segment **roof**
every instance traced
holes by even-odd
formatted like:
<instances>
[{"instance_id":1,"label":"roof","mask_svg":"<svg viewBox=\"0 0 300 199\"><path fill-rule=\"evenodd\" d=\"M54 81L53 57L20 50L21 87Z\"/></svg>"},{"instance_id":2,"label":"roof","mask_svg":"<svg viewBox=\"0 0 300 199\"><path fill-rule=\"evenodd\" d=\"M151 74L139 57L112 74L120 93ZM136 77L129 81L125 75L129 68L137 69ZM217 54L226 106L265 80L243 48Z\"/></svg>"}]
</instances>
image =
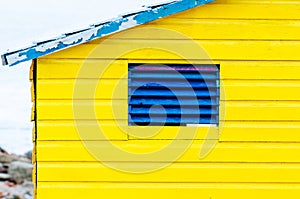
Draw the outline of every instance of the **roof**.
<instances>
[{"instance_id":1,"label":"roof","mask_svg":"<svg viewBox=\"0 0 300 199\"><path fill-rule=\"evenodd\" d=\"M3 65L8 65L12 66L17 64L23 62L34 59L74 46L118 32L165 17L174 14L208 3L215 0L168 0L166 1L161 1L158 3L150 5L146 5L137 10L121 15L115 18L103 21L99 23L93 24L86 28L66 33L58 37L44 41L34 43L33 45L18 50L5 53L1 56Z\"/></svg>"}]
</instances>

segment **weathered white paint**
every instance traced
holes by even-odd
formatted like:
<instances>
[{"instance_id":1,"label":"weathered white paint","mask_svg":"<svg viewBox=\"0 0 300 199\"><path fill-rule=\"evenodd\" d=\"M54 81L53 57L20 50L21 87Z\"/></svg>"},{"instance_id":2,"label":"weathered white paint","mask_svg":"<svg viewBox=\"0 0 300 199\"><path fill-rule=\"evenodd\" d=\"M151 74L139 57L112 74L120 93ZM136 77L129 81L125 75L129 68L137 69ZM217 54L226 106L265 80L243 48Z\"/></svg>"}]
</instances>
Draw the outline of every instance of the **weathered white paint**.
<instances>
[{"instance_id":1,"label":"weathered white paint","mask_svg":"<svg viewBox=\"0 0 300 199\"><path fill-rule=\"evenodd\" d=\"M136 20L134 20L134 16L130 16L132 17L128 17L128 21L122 23L120 27L119 26L119 31L125 30L133 27L137 26L138 24Z\"/></svg>"}]
</instances>

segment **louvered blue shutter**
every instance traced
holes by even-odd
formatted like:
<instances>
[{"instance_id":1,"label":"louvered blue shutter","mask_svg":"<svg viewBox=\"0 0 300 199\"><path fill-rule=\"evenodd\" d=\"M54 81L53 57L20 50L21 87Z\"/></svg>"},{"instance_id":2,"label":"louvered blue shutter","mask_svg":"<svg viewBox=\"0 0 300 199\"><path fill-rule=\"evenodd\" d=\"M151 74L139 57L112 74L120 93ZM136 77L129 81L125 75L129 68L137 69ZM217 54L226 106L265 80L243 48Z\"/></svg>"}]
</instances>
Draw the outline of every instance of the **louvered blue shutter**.
<instances>
[{"instance_id":1,"label":"louvered blue shutter","mask_svg":"<svg viewBox=\"0 0 300 199\"><path fill-rule=\"evenodd\" d=\"M140 64L130 64L128 76L129 84L129 107L129 125L133 125L146 126L150 125L155 126L180 126L200 124L209 124L218 125L219 103L219 65L180 65L174 64L170 65Z\"/></svg>"}]
</instances>

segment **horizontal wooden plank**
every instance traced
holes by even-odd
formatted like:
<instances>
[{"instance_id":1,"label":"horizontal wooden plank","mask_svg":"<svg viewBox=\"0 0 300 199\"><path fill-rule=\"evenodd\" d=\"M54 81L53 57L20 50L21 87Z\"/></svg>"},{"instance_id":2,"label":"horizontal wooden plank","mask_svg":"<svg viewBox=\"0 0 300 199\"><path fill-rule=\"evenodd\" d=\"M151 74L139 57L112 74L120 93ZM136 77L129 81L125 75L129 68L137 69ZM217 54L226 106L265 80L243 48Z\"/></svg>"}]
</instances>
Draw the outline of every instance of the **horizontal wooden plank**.
<instances>
[{"instance_id":1,"label":"horizontal wooden plank","mask_svg":"<svg viewBox=\"0 0 300 199\"><path fill-rule=\"evenodd\" d=\"M117 38L130 39L182 39L183 36L174 33L174 31L178 32L189 38L196 39L231 39L238 40L236 39L267 40L299 40L300 22L297 20L266 20L258 19L260 20L250 19L198 19L189 19L167 18L152 22L135 29L135 34L121 34ZM166 34L161 34L161 28L167 29ZM148 28L150 29L143 29L142 27Z\"/></svg>"},{"instance_id":2,"label":"horizontal wooden plank","mask_svg":"<svg viewBox=\"0 0 300 199\"><path fill-rule=\"evenodd\" d=\"M128 99L128 80L126 79L79 80L64 79L56 80L38 80L37 99L89 99ZM221 100L300 100L300 80L224 80L220 82L221 88ZM167 82L162 85L167 85Z\"/></svg>"},{"instance_id":3,"label":"horizontal wooden plank","mask_svg":"<svg viewBox=\"0 0 300 199\"><path fill-rule=\"evenodd\" d=\"M222 122L220 125L220 134L219 141L240 141L244 142L255 141L261 141L284 142L300 142L300 133L299 135L300 127L300 122L278 122L280 121L272 122L249 122L251 121L243 122L244 121L238 122L234 122Z\"/></svg>"},{"instance_id":4,"label":"horizontal wooden plank","mask_svg":"<svg viewBox=\"0 0 300 199\"><path fill-rule=\"evenodd\" d=\"M243 120L256 121L300 121L300 104L296 101L228 101L226 102L222 102L220 108L221 108L220 113L220 120L231 121L235 120L239 121Z\"/></svg>"},{"instance_id":5,"label":"horizontal wooden plank","mask_svg":"<svg viewBox=\"0 0 300 199\"><path fill-rule=\"evenodd\" d=\"M72 102L71 100L40 100L37 104L38 115L37 116L37 120L82 120L111 119L121 119L128 120L128 105L127 100L117 100L109 101L111 100L91 101L76 101ZM300 104L296 101L222 101L220 108L220 120L229 121L240 121L244 120L257 121L300 121ZM76 114L74 117L74 110L76 110Z\"/></svg>"},{"instance_id":6,"label":"horizontal wooden plank","mask_svg":"<svg viewBox=\"0 0 300 199\"><path fill-rule=\"evenodd\" d=\"M83 79L73 80L68 79L54 80L38 80L37 91L37 99L79 99L81 100L86 99L105 99L109 100L114 99L121 99L126 100L128 97L128 91L129 89L133 90L135 96L146 96L144 95L153 96L174 96L174 92L178 97L182 97L191 96L188 92L183 90L182 88L186 87L187 83L182 85L182 80L176 83L177 80L169 81L171 80L158 79L156 79L158 80L144 79L131 81L131 87L129 88L127 79L113 79L87 80ZM206 82L198 82L190 83L191 86L196 87L194 93L195 95L204 97L210 96L214 97L218 95L216 90L217 84L217 79L213 80L209 80ZM148 90L146 89L136 89L144 85L148 85L152 82L152 88ZM169 88L169 90L161 90L161 87L153 87L153 83L159 84ZM211 88L210 92L204 89L208 87ZM186 78L185 81L189 81ZM156 91L157 88L160 91Z\"/></svg>"},{"instance_id":7,"label":"horizontal wooden plank","mask_svg":"<svg viewBox=\"0 0 300 199\"><path fill-rule=\"evenodd\" d=\"M300 19L300 5L298 0L290 1L281 1L281 3L275 3L276 1L268 1L266 0L267 4L263 4L262 1L247 1L253 3L251 4L244 2L239 1L238 3L229 3L233 1L224 0L223 1L218 0L217 3L213 3L208 5L204 5L172 16L178 18L200 18L209 19L213 18L218 19Z\"/></svg>"},{"instance_id":8,"label":"horizontal wooden plank","mask_svg":"<svg viewBox=\"0 0 300 199\"><path fill-rule=\"evenodd\" d=\"M221 83L221 100L300 100L300 81L296 80L222 80Z\"/></svg>"},{"instance_id":9,"label":"horizontal wooden plank","mask_svg":"<svg viewBox=\"0 0 300 199\"><path fill-rule=\"evenodd\" d=\"M51 100L52 101L46 100L36 102L38 111L37 120L74 120L72 119L81 120L89 120L104 119L108 120L115 119L123 119L127 120L128 116L128 105L127 100L112 100L90 101L92 100L86 101L58 100L57 101Z\"/></svg>"},{"instance_id":10,"label":"horizontal wooden plank","mask_svg":"<svg viewBox=\"0 0 300 199\"><path fill-rule=\"evenodd\" d=\"M38 182L37 198L49 199L56 198L60 199L71 198L75 199L90 198L138 198L151 199L156 198L158 199L173 198L177 199L186 198L194 199L199 198L212 198L223 199L227 198L238 199L243 198L248 199L252 199L254 198L259 199L272 198L277 199L289 197L290 198L300 195L300 185L297 183L282 184L268 183L259 184L255 183L71 183L63 182L65 183L51 182Z\"/></svg>"},{"instance_id":11,"label":"horizontal wooden plank","mask_svg":"<svg viewBox=\"0 0 300 199\"><path fill-rule=\"evenodd\" d=\"M140 154L151 153L166 148L172 152L176 153L180 151L185 152L178 160L171 160L177 162L295 162L300 163L300 157L295 154L300 154L300 143L255 143L223 142L217 143L207 157L203 158L199 158L200 150L206 149L204 150L210 149L211 145L206 141L194 140L190 146L191 147L185 147L191 142L188 140L130 140L128 141L112 141L111 143L124 151L124 154L120 157L111 153L112 149L112 145L104 143L106 141L86 141L84 146L81 141L37 141L37 160L40 162L48 161L46 162L75 161L79 162L83 161L98 162L99 160L89 153L85 147L87 144L92 147L93 151L97 151L108 154L107 156L102 158L101 161L126 160L123 156L126 152ZM153 159L148 155L138 156L137 154L135 161L130 158L130 162L169 162L169 160L163 155ZM172 141L176 145L169 145Z\"/></svg>"},{"instance_id":12,"label":"horizontal wooden plank","mask_svg":"<svg viewBox=\"0 0 300 199\"><path fill-rule=\"evenodd\" d=\"M70 162L54 163L41 162L38 164L39 168L38 182L57 182L61 181L66 182L143 182L178 182L244 182L266 182L278 183L289 182L300 182L300 164L280 164L272 163L268 164L246 163L199 163L175 163L166 168L152 172L139 174L123 172L111 169L100 163L68 163ZM159 168L159 163L118 163L122 168L143 167L147 168L157 164Z\"/></svg>"},{"instance_id":13,"label":"horizontal wooden plank","mask_svg":"<svg viewBox=\"0 0 300 199\"><path fill-rule=\"evenodd\" d=\"M37 129L38 133L37 136L37 140L84 140L82 139L89 140L101 140L97 134L100 128L104 132L106 139L113 140L128 140L128 129L127 121L116 121L112 120L100 121L57 121L41 121L37 123ZM85 132L84 138L79 135L78 131L82 129L86 130Z\"/></svg>"},{"instance_id":14,"label":"horizontal wooden plank","mask_svg":"<svg viewBox=\"0 0 300 199\"><path fill-rule=\"evenodd\" d=\"M100 128L105 134L107 139L112 140L121 140L134 139L193 139L218 139L218 127L201 126L203 127L173 127L169 126L161 128L162 127L146 127L128 126L127 120L121 121L108 120L104 121L42 121L38 122L38 131L37 140L59 141L64 140L68 141L85 140L106 140L96 135L98 134ZM85 129L84 138L78 134L78 130ZM176 137L180 128L181 137ZM208 131L210 133L209 138L207 135Z\"/></svg>"},{"instance_id":15,"label":"horizontal wooden plank","mask_svg":"<svg viewBox=\"0 0 300 199\"><path fill-rule=\"evenodd\" d=\"M220 141L254 141L291 142L300 142L300 122L265 122L235 121L237 122L230 121L230 122L221 122L219 129L212 132L216 132L211 137L219 137ZM50 140L60 141L58 140L74 141L83 139L78 134L74 121L59 121L38 121L37 126L38 131L37 138L39 140L44 140L52 141ZM98 131L92 128L99 127L101 122L101 127L110 140L126 140L127 138L124 133L118 128L127 129L127 121L117 121L117 125L114 121L107 121L77 121L77 125L85 125L91 129L86 131L86 136L90 138L87 140L96 140L100 138L95 137L95 132ZM158 130L154 127L141 128L141 130L137 130L138 127L130 127L125 131L129 133L130 139L137 139L138 136L141 140L142 135L138 135L141 131L145 136L149 135L146 139L174 139L178 131L178 127L165 127ZM203 127L199 127L195 139L207 139L207 130L209 127ZM193 133L193 131L186 130L186 133ZM219 135L219 130L220 128L220 138Z\"/></svg>"},{"instance_id":16,"label":"horizontal wooden plank","mask_svg":"<svg viewBox=\"0 0 300 199\"><path fill-rule=\"evenodd\" d=\"M92 80L78 79L76 80L38 80L37 83L37 92L36 90L37 99L128 99L128 79L96 79Z\"/></svg>"},{"instance_id":17,"label":"horizontal wooden plank","mask_svg":"<svg viewBox=\"0 0 300 199\"><path fill-rule=\"evenodd\" d=\"M107 64L111 62L110 60L98 60L70 59L38 59L38 79L73 79L77 78L96 79L102 78L107 79L113 79L122 78L127 75L128 67L127 60L124 64L123 61L115 61L116 63L109 66L105 73L100 77L98 73L98 67L103 69ZM220 64L221 68L220 73L220 79L300 79L300 73L298 72L300 67L300 62L269 61L216 61L214 64ZM136 63L147 64L151 63L162 64L190 64L184 60L128 60L129 63ZM83 73L83 77L77 77L77 75L84 62L87 62L87 71ZM205 61L197 61L191 60L191 64L212 64Z\"/></svg>"},{"instance_id":18,"label":"horizontal wooden plank","mask_svg":"<svg viewBox=\"0 0 300 199\"><path fill-rule=\"evenodd\" d=\"M94 60L72 59L66 60L54 59L56 60L50 59L38 59L37 63L37 79L58 79L63 78L67 79L69 78L73 79L77 78L92 78L96 79L105 78L120 78L126 75L127 78L128 65L126 60L121 60L123 61L117 60Z\"/></svg>"},{"instance_id":19,"label":"horizontal wooden plank","mask_svg":"<svg viewBox=\"0 0 300 199\"><path fill-rule=\"evenodd\" d=\"M91 58L114 59L180 59L217 60L300 60L300 41L250 41L246 40L242 41L236 40L133 40L109 39L101 43L101 45L89 43L76 46L44 57L45 58ZM94 42L98 42L96 39Z\"/></svg>"},{"instance_id":20,"label":"horizontal wooden plank","mask_svg":"<svg viewBox=\"0 0 300 199\"><path fill-rule=\"evenodd\" d=\"M236 79L240 80L245 79L280 79L285 80L300 79L300 75L299 70L300 66L300 62L294 62L290 61L286 62L280 61L221 61L216 63L220 64L220 73L221 79Z\"/></svg>"},{"instance_id":21,"label":"horizontal wooden plank","mask_svg":"<svg viewBox=\"0 0 300 199\"><path fill-rule=\"evenodd\" d=\"M194 126L187 126L189 127L181 126L165 126L161 127L149 126L130 126L128 127L128 131L129 139L133 139L131 140L138 139L150 140L177 139L215 139L219 139L219 129L217 126L211 125L199 125L198 127Z\"/></svg>"}]
</instances>

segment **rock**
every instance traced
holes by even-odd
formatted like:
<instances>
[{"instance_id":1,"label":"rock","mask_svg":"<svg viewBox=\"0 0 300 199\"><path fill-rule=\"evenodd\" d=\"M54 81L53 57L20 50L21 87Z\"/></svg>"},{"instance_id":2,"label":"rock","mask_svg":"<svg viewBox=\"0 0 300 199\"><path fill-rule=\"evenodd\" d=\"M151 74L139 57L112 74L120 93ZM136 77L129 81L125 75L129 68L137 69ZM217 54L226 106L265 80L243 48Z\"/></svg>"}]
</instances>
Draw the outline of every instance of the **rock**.
<instances>
[{"instance_id":1,"label":"rock","mask_svg":"<svg viewBox=\"0 0 300 199\"><path fill-rule=\"evenodd\" d=\"M0 181L9 180L11 176L9 174L1 173L0 174Z\"/></svg>"},{"instance_id":2,"label":"rock","mask_svg":"<svg viewBox=\"0 0 300 199\"><path fill-rule=\"evenodd\" d=\"M32 182L30 181L25 180L23 184L22 183L23 188L27 190L28 191L33 190L34 186Z\"/></svg>"},{"instance_id":3,"label":"rock","mask_svg":"<svg viewBox=\"0 0 300 199\"><path fill-rule=\"evenodd\" d=\"M0 194L2 194L2 198L0 196L0 199L31 199L33 198L33 184L30 182L25 181L22 185L17 185L12 187L6 186L6 184L0 182Z\"/></svg>"},{"instance_id":4,"label":"rock","mask_svg":"<svg viewBox=\"0 0 300 199\"><path fill-rule=\"evenodd\" d=\"M33 165L31 163L31 151L21 156L9 153L0 147L0 199L33 199L33 183L31 182Z\"/></svg>"},{"instance_id":5,"label":"rock","mask_svg":"<svg viewBox=\"0 0 300 199\"><path fill-rule=\"evenodd\" d=\"M22 182L25 180L31 181L32 179L32 173L33 165L29 163L17 161L11 163L9 168L8 173L11 177L11 180L13 180L17 182L18 183Z\"/></svg>"},{"instance_id":6,"label":"rock","mask_svg":"<svg viewBox=\"0 0 300 199\"><path fill-rule=\"evenodd\" d=\"M19 160L18 159L17 157L13 156L3 153L0 152L0 162L3 163L9 163L15 161Z\"/></svg>"},{"instance_id":7,"label":"rock","mask_svg":"<svg viewBox=\"0 0 300 199\"><path fill-rule=\"evenodd\" d=\"M7 187L15 187L16 185L14 182L6 181L5 184Z\"/></svg>"},{"instance_id":8,"label":"rock","mask_svg":"<svg viewBox=\"0 0 300 199\"><path fill-rule=\"evenodd\" d=\"M27 159L32 160L32 151L29 151L24 154Z\"/></svg>"},{"instance_id":9,"label":"rock","mask_svg":"<svg viewBox=\"0 0 300 199\"><path fill-rule=\"evenodd\" d=\"M0 173L2 173L6 171L6 169L5 169L3 164L1 162L0 164Z\"/></svg>"},{"instance_id":10,"label":"rock","mask_svg":"<svg viewBox=\"0 0 300 199\"><path fill-rule=\"evenodd\" d=\"M7 196L9 192L9 188L5 186L5 184L4 183L0 183L0 199L3 198Z\"/></svg>"},{"instance_id":11,"label":"rock","mask_svg":"<svg viewBox=\"0 0 300 199\"><path fill-rule=\"evenodd\" d=\"M8 154L8 152L2 148L0 146L0 152L6 154Z\"/></svg>"},{"instance_id":12,"label":"rock","mask_svg":"<svg viewBox=\"0 0 300 199\"><path fill-rule=\"evenodd\" d=\"M18 185L15 187L10 189L10 196L12 196L12 199L18 198L23 199L25 199L34 198L29 196L33 196L33 184L30 182L25 181L22 185ZM9 199L9 197L7 198Z\"/></svg>"},{"instance_id":13,"label":"rock","mask_svg":"<svg viewBox=\"0 0 300 199\"><path fill-rule=\"evenodd\" d=\"M0 199L4 198L9 195L8 194L7 192L6 192L0 192Z\"/></svg>"},{"instance_id":14,"label":"rock","mask_svg":"<svg viewBox=\"0 0 300 199\"><path fill-rule=\"evenodd\" d=\"M3 163L10 163L16 161L26 162L30 163L31 161L31 160L25 157L14 155L6 153L4 153L0 152L0 162Z\"/></svg>"}]
</instances>

